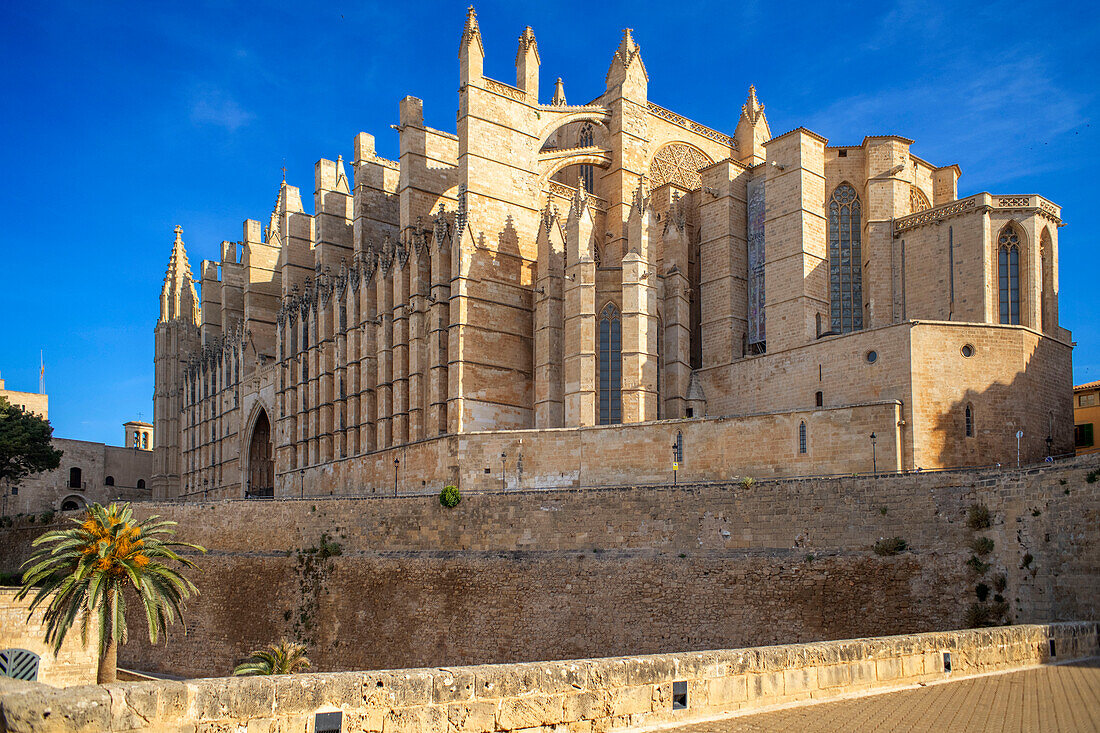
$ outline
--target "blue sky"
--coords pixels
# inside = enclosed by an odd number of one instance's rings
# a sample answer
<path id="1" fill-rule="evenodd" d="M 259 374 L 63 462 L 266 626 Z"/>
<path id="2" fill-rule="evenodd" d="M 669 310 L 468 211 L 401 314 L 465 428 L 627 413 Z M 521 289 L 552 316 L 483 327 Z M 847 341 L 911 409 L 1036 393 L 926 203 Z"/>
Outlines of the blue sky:
<path id="1" fill-rule="evenodd" d="M 376 135 L 381 156 L 396 157 L 397 102 L 407 93 L 424 99 L 427 125 L 453 131 L 457 101 L 457 51 L 466 2 L 172 3 L 6 2 L 0 8 L 0 191 L 0 374 L 11 389 L 37 390 L 39 350 L 44 350 L 52 421 L 58 436 L 119 443 L 124 420 L 151 415 L 153 334 L 160 290 L 176 223 L 182 226 L 192 264 L 216 256 L 221 239 L 240 240 L 242 220 L 269 217 L 285 158 L 289 181 L 310 194 L 315 159 L 351 156 L 353 135 L 362 129 Z M 539 41 L 543 98 L 550 98 L 554 77 L 563 76 L 571 102 L 596 97 L 623 27 L 632 27 L 650 74 L 649 99 L 718 129 L 732 133 L 749 84 L 755 83 L 774 133 L 804 125 L 839 144 L 857 144 L 868 134 L 897 133 L 917 140 L 912 152 L 938 165 L 961 165 L 960 193 L 1041 193 L 1061 205 L 1067 226 L 1061 230 L 1061 323 L 1074 331 L 1074 381 L 1100 380 L 1100 309 L 1096 293 L 1098 260 L 1086 218 L 1096 211 L 1097 130 L 1100 11 L 1091 3 L 1065 3 L 1025 11 L 1015 4 L 903 2 L 896 5 L 793 2 L 781 4 L 749 1 L 732 3 L 480 2 L 477 9 L 486 45 L 486 75 L 513 83 L 516 37 L 530 23 Z"/>

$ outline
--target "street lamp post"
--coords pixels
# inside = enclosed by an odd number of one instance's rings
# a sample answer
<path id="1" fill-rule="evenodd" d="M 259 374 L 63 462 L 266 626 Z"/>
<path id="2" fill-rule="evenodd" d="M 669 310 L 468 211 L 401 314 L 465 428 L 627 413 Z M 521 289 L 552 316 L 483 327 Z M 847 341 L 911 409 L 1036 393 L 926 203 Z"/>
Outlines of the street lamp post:
<path id="1" fill-rule="evenodd" d="M 399 462 L 400 464 L 399 458 L 395 457 L 394 462 L 395 477 L 394 482 L 394 493 L 395 499 L 398 495 L 398 480 Z"/>
<path id="2" fill-rule="evenodd" d="M 506 453 L 502 451 L 501 455 L 502 467 L 502 492 L 506 492 Z"/>
<path id="3" fill-rule="evenodd" d="M 304 498 L 304 469 L 300 469 L 300 498 Z"/>
<path id="4" fill-rule="evenodd" d="M 678 448 L 679 446 L 675 440 L 672 444 L 673 470 L 674 488 L 677 484 L 678 464 L 678 460 L 679 454 Z"/>
<path id="5" fill-rule="evenodd" d="M 873 431 L 870 437 L 872 445 L 873 467 L 873 476 L 877 478 L 877 458 L 876 439 L 876 435 Z"/>
<path id="6" fill-rule="evenodd" d="M 1019 468 L 1021 463 L 1020 454 L 1020 441 L 1024 434 L 1022 430 L 1018 430 L 1016 433 L 1017 447 L 1017 468 Z"/>

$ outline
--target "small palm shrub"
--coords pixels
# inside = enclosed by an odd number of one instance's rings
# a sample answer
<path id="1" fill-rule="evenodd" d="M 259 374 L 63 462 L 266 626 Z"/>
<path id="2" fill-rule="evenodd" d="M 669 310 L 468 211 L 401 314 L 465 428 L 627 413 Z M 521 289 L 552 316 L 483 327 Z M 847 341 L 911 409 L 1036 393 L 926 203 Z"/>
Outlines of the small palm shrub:
<path id="1" fill-rule="evenodd" d="M 1100 469 L 1089 471 L 1089 473 L 1086 476 L 1086 482 L 1091 484 L 1092 483 L 1096 483 L 1099 478 L 1100 480 Z"/>
<path id="2" fill-rule="evenodd" d="M 892 537 L 890 538 L 884 538 L 879 540 L 874 544 L 873 549 L 876 554 L 882 556 L 893 556 L 905 551 L 908 547 L 907 542 L 903 539 L 899 537 Z"/>
<path id="3" fill-rule="evenodd" d="M 306 648 L 303 644 L 289 641 L 284 638 L 277 643 L 269 645 L 262 649 L 252 651 L 246 660 L 237 666 L 232 673 L 236 676 L 248 676 L 290 674 L 307 671 L 311 665 L 310 661 L 306 655 Z"/>
<path id="4" fill-rule="evenodd" d="M 439 494 L 439 500 L 442 506 L 448 508 L 452 508 L 458 505 L 461 500 L 461 495 L 457 486 L 451 485 L 446 485 Z"/>
<path id="5" fill-rule="evenodd" d="M 739 483 L 740 487 L 747 490 L 752 488 L 757 482 L 755 478 L 750 476 L 747 476 L 740 479 Z"/>

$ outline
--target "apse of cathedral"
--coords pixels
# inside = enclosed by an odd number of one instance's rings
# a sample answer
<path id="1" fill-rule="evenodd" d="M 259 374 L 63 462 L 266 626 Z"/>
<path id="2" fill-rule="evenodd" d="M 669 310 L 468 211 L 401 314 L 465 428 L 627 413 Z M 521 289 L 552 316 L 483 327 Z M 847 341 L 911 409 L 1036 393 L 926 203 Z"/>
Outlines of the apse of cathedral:
<path id="1" fill-rule="evenodd" d="M 673 458 L 682 479 L 717 481 L 736 476 L 793 476 L 979 465 L 1016 460 L 1017 431 L 1026 461 L 1072 450 L 1071 337 L 1058 323 L 1058 206 L 1038 195 L 958 194 L 959 166 L 933 164 L 912 153 L 913 141 L 894 134 L 833 142 L 803 127 L 775 136 L 752 86 L 731 135 L 653 103 L 640 47 L 627 29 L 610 58 L 604 94 L 584 104 L 569 103 L 562 78 L 540 90 L 538 43 L 530 27 L 519 36 L 515 85 L 484 77 L 482 36 L 472 7 L 460 36 L 457 127 L 454 133 L 425 126 L 422 100 L 408 96 L 399 103 L 399 160 L 381 158 L 369 133 L 355 135 L 353 159 L 316 162 L 312 214 L 285 175 L 267 224 L 248 218 L 239 241 L 222 241 L 218 260 L 203 260 L 195 277 L 177 226 L 156 325 L 155 491 L 158 496 L 229 497 L 426 489 L 536 488 L 670 481 Z"/>

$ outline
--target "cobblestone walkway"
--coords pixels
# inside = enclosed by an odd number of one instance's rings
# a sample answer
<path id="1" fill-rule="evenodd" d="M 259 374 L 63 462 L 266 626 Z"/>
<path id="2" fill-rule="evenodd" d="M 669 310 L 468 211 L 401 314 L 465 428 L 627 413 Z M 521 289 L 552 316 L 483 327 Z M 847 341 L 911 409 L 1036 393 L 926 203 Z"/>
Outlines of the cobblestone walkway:
<path id="1" fill-rule="evenodd" d="M 939 731 L 1015 733 L 1042 732 L 1084 733 L 1100 731 L 1100 657 L 1079 662 L 982 677 L 847 700 L 809 705 L 675 728 L 675 733 L 762 733 L 776 731 L 795 731 L 807 733 L 842 731 Z"/>

